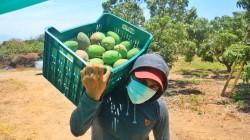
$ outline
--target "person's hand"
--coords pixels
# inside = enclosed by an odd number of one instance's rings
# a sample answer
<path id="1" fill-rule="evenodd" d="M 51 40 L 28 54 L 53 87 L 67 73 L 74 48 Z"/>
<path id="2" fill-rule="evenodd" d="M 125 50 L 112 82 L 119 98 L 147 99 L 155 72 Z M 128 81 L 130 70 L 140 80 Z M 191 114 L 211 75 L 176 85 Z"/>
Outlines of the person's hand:
<path id="1" fill-rule="evenodd" d="M 106 87 L 107 82 L 109 78 L 111 72 L 109 67 L 107 70 L 105 74 L 104 73 L 104 66 L 100 64 L 89 64 L 80 72 L 81 74 L 81 79 L 84 86 L 86 90 L 87 95 L 91 98 L 97 101 L 99 101 Z"/>

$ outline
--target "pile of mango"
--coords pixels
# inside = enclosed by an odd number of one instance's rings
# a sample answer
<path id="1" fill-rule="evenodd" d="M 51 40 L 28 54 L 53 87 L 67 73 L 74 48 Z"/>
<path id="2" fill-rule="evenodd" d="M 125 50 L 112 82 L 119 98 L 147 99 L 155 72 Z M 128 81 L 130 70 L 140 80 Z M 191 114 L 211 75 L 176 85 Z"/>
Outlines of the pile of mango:
<path id="1" fill-rule="evenodd" d="M 105 34 L 101 32 L 94 32 L 89 38 L 85 33 L 81 32 L 80 31 L 77 35 L 76 39 L 72 40 L 65 41 L 64 44 L 72 50 L 81 58 L 88 63 L 95 64 L 101 64 L 112 67 L 116 67 L 126 62 L 140 51 L 139 48 L 137 48 L 133 47 L 130 41 L 126 40 L 122 41 L 120 37 L 117 33 L 112 31 L 109 31 Z"/>

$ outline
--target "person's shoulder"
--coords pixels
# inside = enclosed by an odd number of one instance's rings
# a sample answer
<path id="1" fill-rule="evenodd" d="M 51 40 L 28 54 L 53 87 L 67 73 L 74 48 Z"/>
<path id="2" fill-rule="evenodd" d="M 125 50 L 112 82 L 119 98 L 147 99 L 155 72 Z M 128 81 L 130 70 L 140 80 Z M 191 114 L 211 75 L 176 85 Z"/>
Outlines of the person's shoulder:
<path id="1" fill-rule="evenodd" d="M 164 100 L 160 98 L 158 100 L 157 98 L 157 103 L 159 106 L 160 107 L 165 107 L 166 109 L 166 104 Z"/>
<path id="2" fill-rule="evenodd" d="M 159 109 L 159 115 L 162 116 L 163 114 L 167 114 L 168 112 L 167 106 L 164 100 L 160 98 L 160 99 L 157 100 L 158 105 Z"/>

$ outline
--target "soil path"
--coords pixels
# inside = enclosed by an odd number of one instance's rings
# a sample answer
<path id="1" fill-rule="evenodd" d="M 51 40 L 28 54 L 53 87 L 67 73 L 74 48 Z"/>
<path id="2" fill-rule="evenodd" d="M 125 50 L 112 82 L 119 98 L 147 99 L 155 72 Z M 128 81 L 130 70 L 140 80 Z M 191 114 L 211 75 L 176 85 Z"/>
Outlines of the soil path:
<path id="1" fill-rule="evenodd" d="M 69 120 L 71 113 L 75 107 L 72 103 L 68 100 L 42 76 L 41 71 L 34 69 L 20 69 L 16 70 L 0 70 L 0 140 L 90 140 L 90 131 L 81 137 L 77 137 L 72 136 L 69 126 Z M 204 81 L 191 86 L 191 88 L 196 88 L 205 94 L 201 95 L 183 95 L 177 94 L 176 96 L 164 97 L 169 108 L 170 118 L 171 136 L 172 140 L 247 140 L 250 135 L 250 115 L 246 113 L 242 113 L 236 110 L 233 105 L 218 105 L 213 103 L 214 99 L 219 97 L 219 91 L 222 81 Z M 171 79 L 176 80 L 181 79 L 181 76 L 172 74 Z"/>

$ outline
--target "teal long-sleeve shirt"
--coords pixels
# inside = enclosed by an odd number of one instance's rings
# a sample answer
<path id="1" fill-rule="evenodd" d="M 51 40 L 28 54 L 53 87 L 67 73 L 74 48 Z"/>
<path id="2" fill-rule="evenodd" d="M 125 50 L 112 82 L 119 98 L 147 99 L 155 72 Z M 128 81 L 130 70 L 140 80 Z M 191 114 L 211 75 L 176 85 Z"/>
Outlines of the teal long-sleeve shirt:
<path id="1" fill-rule="evenodd" d="M 72 113 L 70 120 L 70 125 L 71 131 L 74 136 L 82 136 L 92 125 L 92 140 L 147 140 L 149 139 L 148 135 L 152 129 L 155 139 L 156 140 L 169 140 L 169 118 L 167 109 L 165 103 L 160 99 L 152 102 L 136 105 L 132 104 L 127 95 L 126 88 L 117 87 L 109 93 L 104 96 L 101 101 L 95 101 L 88 97 L 89 96 L 84 92 L 77 107 Z"/>

